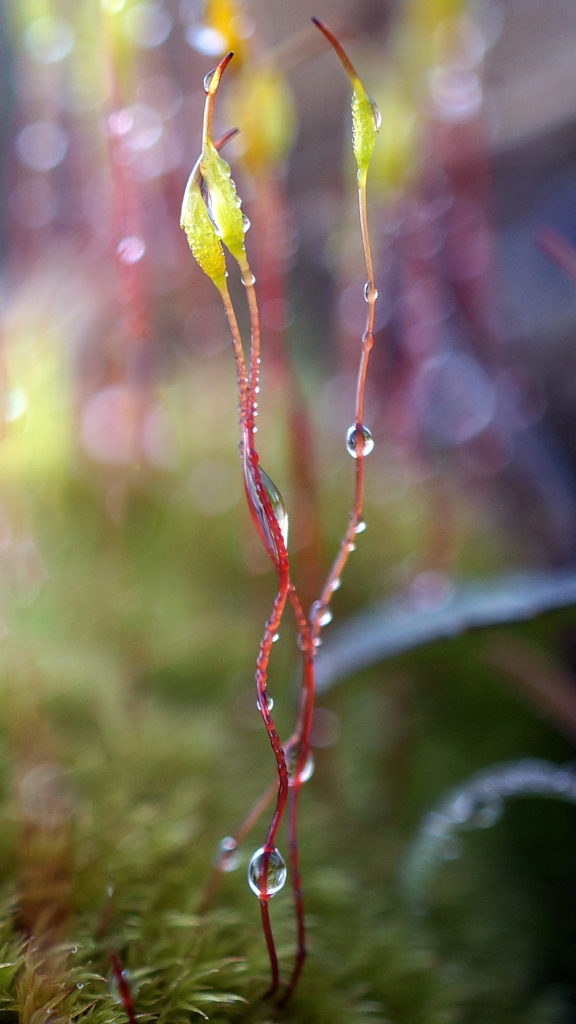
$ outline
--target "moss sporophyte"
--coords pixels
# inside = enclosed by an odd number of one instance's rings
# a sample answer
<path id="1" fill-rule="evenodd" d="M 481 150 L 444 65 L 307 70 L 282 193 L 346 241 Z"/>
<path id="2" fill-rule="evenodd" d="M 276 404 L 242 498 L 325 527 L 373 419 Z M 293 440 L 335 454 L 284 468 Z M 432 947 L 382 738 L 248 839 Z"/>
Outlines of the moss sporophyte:
<path id="1" fill-rule="evenodd" d="M 280 1001 L 285 1003 L 298 983 L 307 952 L 303 896 L 299 862 L 298 812 L 301 785 L 311 777 L 313 769 L 310 738 L 315 699 L 315 654 L 321 642 L 321 630 L 332 620 L 331 602 L 358 534 L 363 531 L 364 459 L 373 450 L 374 440 L 364 421 L 364 402 L 368 364 L 374 337 L 374 314 L 377 295 L 368 226 L 366 195 L 367 174 L 380 123 L 379 114 L 341 45 L 327 27 L 314 18 L 314 23 L 334 47 L 352 84 L 352 138 L 357 167 L 357 185 L 366 282 L 364 288 L 367 311 L 361 342 L 353 422 L 346 434 L 345 445 L 355 462 L 355 485 L 352 509 L 334 561 L 308 616 L 292 578 L 288 549 L 288 515 L 279 490 L 261 466 L 255 439 L 257 397 L 260 391 L 261 336 L 259 307 L 255 283 L 246 248 L 246 232 L 250 227 L 228 165 L 219 150 L 232 133 L 217 142 L 213 140 L 214 103 L 225 69 L 234 55 L 230 51 L 204 80 L 205 102 L 201 152 L 190 175 L 182 202 L 181 223 L 196 261 L 220 293 L 232 340 L 236 367 L 240 431 L 240 450 L 246 497 L 250 513 L 276 573 L 277 590 L 258 650 L 255 675 L 257 703 L 275 760 L 277 778 L 234 835 L 226 838 L 216 864 L 216 874 L 208 888 L 205 903 L 214 891 L 217 877 L 231 868 L 231 853 L 235 855 L 241 841 L 274 799 L 275 805 L 264 843 L 250 858 L 247 881 L 259 900 L 271 971 L 270 996 L 280 989 L 280 972 L 269 908 L 270 899 L 283 888 L 287 874 L 286 863 L 276 844 L 281 824 L 288 808 L 289 866 L 296 914 L 297 944 L 293 966 Z M 267 691 L 270 656 L 287 604 L 291 605 L 302 662 L 298 717 L 291 737 L 282 743 L 272 715 L 273 702 Z M 233 259 L 244 287 L 249 321 L 249 341 L 245 344 L 228 286 L 226 252 Z M 263 137 L 268 123 L 263 99 L 262 108 L 250 109 L 252 151 L 261 119 Z"/>

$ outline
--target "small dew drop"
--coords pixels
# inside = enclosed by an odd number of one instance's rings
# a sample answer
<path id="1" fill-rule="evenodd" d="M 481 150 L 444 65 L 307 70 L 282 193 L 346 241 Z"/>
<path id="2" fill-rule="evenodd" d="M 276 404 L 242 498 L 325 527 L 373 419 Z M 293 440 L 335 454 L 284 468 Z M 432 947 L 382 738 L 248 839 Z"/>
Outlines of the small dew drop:
<path id="1" fill-rule="evenodd" d="M 287 873 L 285 861 L 277 849 L 267 850 L 262 847 L 253 854 L 248 867 L 248 881 L 251 889 L 258 897 L 269 898 L 281 890 L 285 883 Z"/>
<path id="2" fill-rule="evenodd" d="M 364 298 L 367 303 L 372 303 L 376 301 L 378 297 L 378 290 L 372 281 L 367 281 L 364 286 Z"/>
<path id="3" fill-rule="evenodd" d="M 243 230 L 245 234 L 250 228 L 251 224 L 250 220 L 246 214 L 242 214 Z"/>
<path id="4" fill-rule="evenodd" d="M 382 117 L 381 112 L 374 100 L 370 100 L 371 103 L 374 119 L 375 128 L 378 133 L 382 125 Z"/>
<path id="5" fill-rule="evenodd" d="M 221 871 L 228 873 L 233 871 L 238 867 L 240 860 L 238 849 L 238 844 L 234 837 L 227 836 L 223 838 L 219 844 L 215 863 Z"/>
<path id="6" fill-rule="evenodd" d="M 315 648 L 319 648 L 322 644 L 322 639 L 319 637 L 315 637 L 313 641 L 313 647 Z"/>
<path id="7" fill-rule="evenodd" d="M 278 642 L 280 635 L 277 631 L 276 633 L 274 633 L 271 639 L 271 642 L 274 643 Z"/>
<path id="8" fill-rule="evenodd" d="M 331 589 L 333 593 L 334 592 L 341 588 L 341 578 L 337 577 L 332 581 L 331 585 Z"/>
<path id="9" fill-rule="evenodd" d="M 373 451 L 374 445 L 374 441 L 371 432 L 366 426 L 362 425 L 358 427 L 353 424 L 348 430 L 346 436 L 346 444 L 348 452 L 353 458 L 357 458 L 361 455 L 364 456 L 368 455 Z"/>
<path id="10" fill-rule="evenodd" d="M 355 534 L 359 534 L 363 533 L 366 529 L 366 523 L 364 520 L 360 520 L 356 526 L 355 529 Z"/>
<path id="11" fill-rule="evenodd" d="M 274 701 L 272 696 L 267 693 L 265 697 L 265 706 L 268 712 L 271 712 L 274 706 Z M 257 705 L 258 710 L 261 710 L 261 704 L 259 699 Z"/>
<path id="12" fill-rule="evenodd" d="M 244 287 L 248 287 L 253 286 L 256 282 L 256 278 L 254 274 L 250 272 L 246 274 L 246 275 L 242 277 L 242 283 Z"/>
<path id="13" fill-rule="evenodd" d="M 205 75 L 203 82 L 203 87 L 206 94 L 208 94 L 210 90 L 210 86 L 216 69 L 213 69 Z"/>
<path id="14" fill-rule="evenodd" d="M 310 615 L 311 621 L 316 623 L 321 628 L 328 625 L 332 620 L 333 616 L 331 610 L 324 604 L 320 601 L 317 601 L 312 605 Z"/>
<path id="15" fill-rule="evenodd" d="M 347 546 L 349 552 L 351 553 L 355 551 L 356 550 L 356 546 L 354 543 L 350 542 Z"/>

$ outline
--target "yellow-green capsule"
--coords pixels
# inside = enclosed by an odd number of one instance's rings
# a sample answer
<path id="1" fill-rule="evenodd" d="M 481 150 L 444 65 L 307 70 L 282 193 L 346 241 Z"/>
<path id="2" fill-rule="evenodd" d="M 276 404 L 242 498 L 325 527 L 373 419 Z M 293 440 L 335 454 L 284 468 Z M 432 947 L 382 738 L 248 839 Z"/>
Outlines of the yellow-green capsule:
<path id="1" fill-rule="evenodd" d="M 370 160 L 375 146 L 376 136 L 381 124 L 381 118 L 377 107 L 367 94 L 349 58 L 338 40 L 328 28 L 318 19 L 314 17 L 311 19 L 328 40 L 339 57 L 353 88 L 352 106 L 353 148 L 358 166 L 358 175 L 359 181 L 366 176 Z"/>
<path id="2" fill-rule="evenodd" d="M 353 148 L 360 173 L 367 171 L 375 146 L 377 133 L 380 127 L 380 115 L 378 109 L 366 93 L 360 82 L 356 81 L 354 85 L 354 90 L 352 100 L 352 114 Z"/>
<path id="3" fill-rule="evenodd" d="M 206 140 L 200 162 L 200 167 L 206 190 L 206 200 L 209 212 L 217 237 L 220 238 L 233 257 L 241 263 L 245 258 L 245 242 L 244 238 L 246 223 L 241 210 L 241 201 L 232 178 L 229 165 L 219 154 L 211 140 Z"/>
<path id="4" fill-rule="evenodd" d="M 220 291 L 224 287 L 226 275 L 225 257 L 220 240 L 206 208 L 202 195 L 198 177 L 198 171 L 197 166 L 191 173 L 185 190 L 181 212 L 180 224 L 186 233 L 191 250 L 198 264 Z"/>

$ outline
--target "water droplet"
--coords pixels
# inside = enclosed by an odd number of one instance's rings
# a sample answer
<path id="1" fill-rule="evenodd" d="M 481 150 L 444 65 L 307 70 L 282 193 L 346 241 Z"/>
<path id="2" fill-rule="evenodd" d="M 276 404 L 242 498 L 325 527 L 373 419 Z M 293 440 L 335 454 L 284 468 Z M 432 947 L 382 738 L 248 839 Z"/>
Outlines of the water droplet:
<path id="1" fill-rule="evenodd" d="M 278 642 L 280 635 L 277 631 L 276 633 L 274 633 L 271 639 L 271 642 L 274 643 Z"/>
<path id="2" fill-rule="evenodd" d="M 285 883 L 287 873 L 285 861 L 277 849 L 266 850 L 263 846 L 253 854 L 248 867 L 248 881 L 251 889 L 257 896 L 265 898 L 271 897 L 281 890 Z"/>
<path id="3" fill-rule="evenodd" d="M 232 872 L 238 867 L 240 860 L 237 841 L 232 836 L 227 836 L 223 838 L 219 844 L 215 863 L 222 872 Z"/>
<path id="4" fill-rule="evenodd" d="M 253 286 L 256 282 L 256 278 L 254 274 L 249 271 L 246 275 L 242 276 L 242 284 L 246 287 Z"/>
<path id="5" fill-rule="evenodd" d="M 271 712 L 274 706 L 274 701 L 272 696 L 267 692 L 265 696 L 266 706 L 268 712 Z M 260 700 L 257 700 L 257 706 L 258 710 L 261 710 Z"/>
<path id="6" fill-rule="evenodd" d="M 245 234 L 249 230 L 251 226 L 251 224 L 250 220 L 246 214 L 243 214 L 242 216 L 243 228 Z"/>
<path id="7" fill-rule="evenodd" d="M 210 89 L 210 85 L 216 69 L 213 69 L 204 76 L 203 83 L 203 87 L 206 94 L 208 94 Z"/>
<path id="8" fill-rule="evenodd" d="M 84 983 L 80 982 L 79 981 L 76 985 L 76 989 L 81 990 L 84 988 Z"/>
<path id="9" fill-rule="evenodd" d="M 374 100 L 370 100 L 372 108 L 374 119 L 375 128 L 377 132 L 380 130 L 382 123 L 382 116 L 380 111 L 377 105 Z"/>
<path id="10" fill-rule="evenodd" d="M 298 754 L 297 750 L 292 750 L 289 755 L 287 767 L 288 771 L 288 782 L 290 787 L 294 787 L 298 781 L 300 785 L 306 783 L 313 776 L 315 765 L 313 756 L 311 752 L 307 755 L 304 764 L 301 769 L 297 781 L 297 770 Z"/>
<path id="11" fill-rule="evenodd" d="M 347 546 L 349 553 L 353 553 L 356 549 L 356 545 L 353 542 L 349 542 Z"/>
<path id="12" fill-rule="evenodd" d="M 346 444 L 349 454 L 354 458 L 358 458 L 360 455 L 365 456 L 371 453 L 374 447 L 374 441 L 371 432 L 366 426 L 362 425 L 359 426 L 353 425 L 348 430 L 346 436 Z"/>
<path id="13" fill-rule="evenodd" d="M 362 520 L 360 520 L 356 526 L 354 531 L 356 535 L 357 534 L 363 533 L 366 529 L 366 522 Z"/>
<path id="14" fill-rule="evenodd" d="M 263 538 L 267 547 L 276 558 L 279 554 L 274 534 L 259 496 L 254 478 L 254 471 L 248 460 L 246 455 L 244 471 L 249 500 L 260 527 Z M 267 474 L 259 467 L 261 479 L 286 548 L 288 541 L 289 521 L 283 498 L 275 485 Z"/>
<path id="15" fill-rule="evenodd" d="M 331 583 L 331 588 L 332 592 L 334 592 L 341 588 L 341 579 L 340 577 L 336 577 Z"/>
<path id="16" fill-rule="evenodd" d="M 364 286 L 364 298 L 367 303 L 375 302 L 378 297 L 378 290 L 372 281 L 367 281 Z"/>
<path id="17" fill-rule="evenodd" d="M 324 604 L 320 601 L 315 601 L 311 607 L 310 616 L 310 620 L 315 623 L 321 628 L 329 624 L 332 620 L 333 616 L 331 610 Z"/>

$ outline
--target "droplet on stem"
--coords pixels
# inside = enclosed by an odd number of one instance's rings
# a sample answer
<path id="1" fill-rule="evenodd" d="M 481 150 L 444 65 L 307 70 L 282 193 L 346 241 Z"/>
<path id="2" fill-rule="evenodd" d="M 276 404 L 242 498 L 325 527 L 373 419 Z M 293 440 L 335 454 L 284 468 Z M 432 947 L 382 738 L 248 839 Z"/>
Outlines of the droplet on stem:
<path id="1" fill-rule="evenodd" d="M 315 601 L 311 607 L 310 616 L 311 621 L 321 628 L 328 625 L 332 620 L 333 616 L 331 611 L 328 606 L 319 601 Z"/>
<path id="2" fill-rule="evenodd" d="M 377 133 L 380 129 L 382 124 L 382 117 L 381 112 L 374 100 L 370 99 L 371 104 L 374 118 L 374 123 Z"/>
<path id="3" fill-rule="evenodd" d="M 373 282 L 367 281 L 364 286 L 364 298 L 367 303 L 374 302 L 378 299 L 378 290 Z"/>
<path id="4" fill-rule="evenodd" d="M 251 506 L 261 528 L 262 535 L 268 548 L 278 556 L 276 541 L 265 510 L 259 497 L 252 468 L 246 459 L 245 468 L 245 479 Z M 265 490 L 284 542 L 285 547 L 287 546 L 289 525 L 288 515 L 282 496 L 274 483 L 261 467 L 259 467 L 262 484 Z"/>
<path id="5" fill-rule="evenodd" d="M 365 456 L 371 453 L 374 447 L 374 441 L 371 432 L 363 423 L 361 426 L 353 425 L 348 428 L 346 436 L 346 444 L 349 454 L 354 458 L 361 456 Z"/>
<path id="6" fill-rule="evenodd" d="M 298 753 L 295 749 L 287 758 L 288 781 L 289 787 L 293 788 L 297 783 L 301 785 L 308 781 L 313 776 L 315 765 L 313 756 L 311 752 L 307 755 L 305 762 L 298 774 L 297 770 L 298 764 Z"/>
<path id="7" fill-rule="evenodd" d="M 265 707 L 269 713 L 272 711 L 274 705 L 274 701 L 272 696 L 268 692 L 265 695 Z M 258 710 L 262 710 L 260 699 L 257 699 L 257 706 Z"/>
<path id="8" fill-rule="evenodd" d="M 250 861 L 248 869 L 248 881 L 251 889 L 259 897 L 271 897 L 281 890 L 285 883 L 287 872 L 285 861 L 277 849 L 267 850 L 263 847 L 255 851 Z"/>
<path id="9" fill-rule="evenodd" d="M 360 520 L 357 524 L 354 531 L 356 535 L 357 534 L 363 533 L 366 529 L 366 523 L 364 520 Z"/>
<path id="10" fill-rule="evenodd" d="M 212 70 L 206 74 L 203 80 L 203 87 L 206 94 L 208 94 L 210 90 L 210 85 L 215 73 L 216 68 Z"/>

